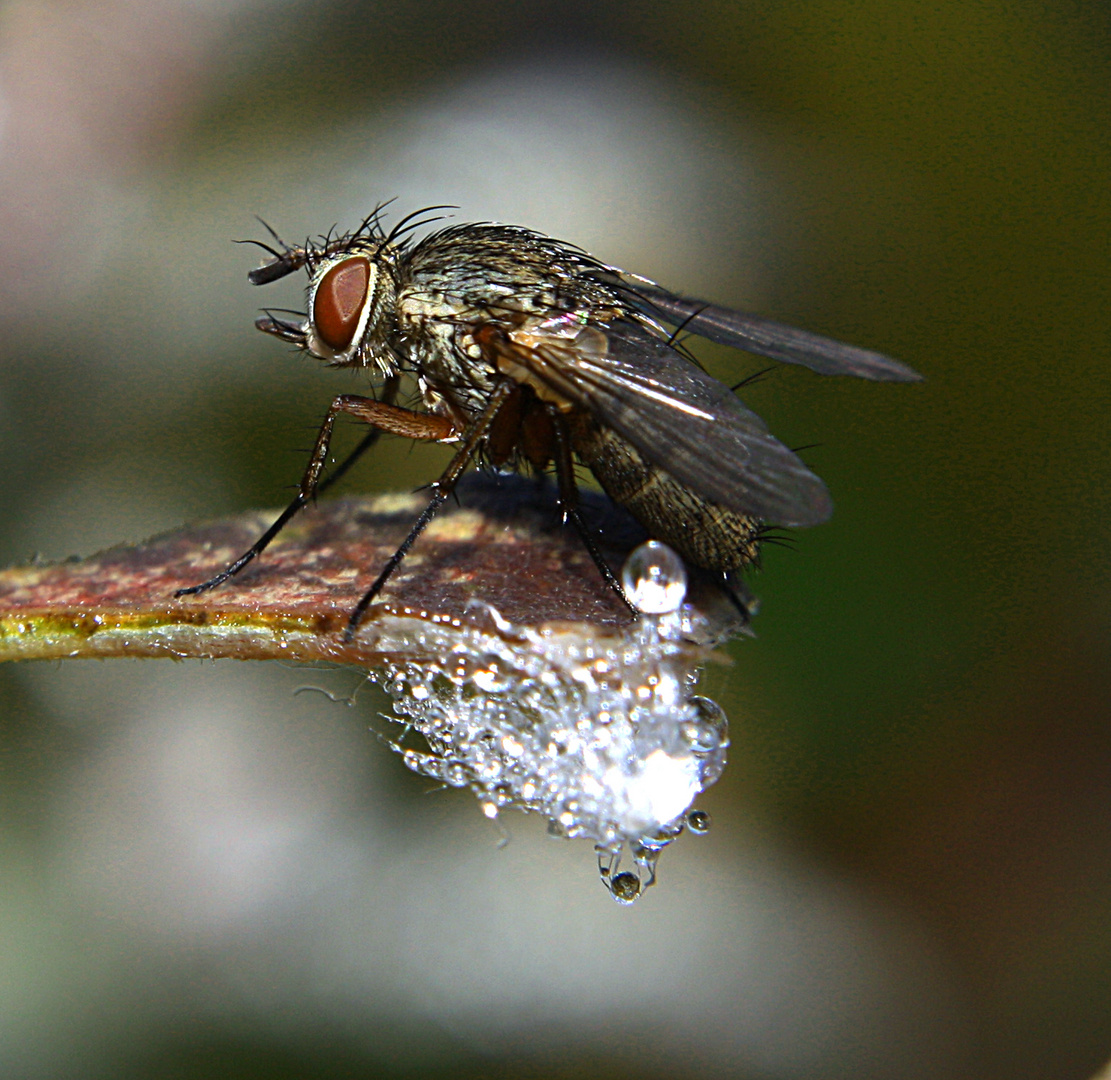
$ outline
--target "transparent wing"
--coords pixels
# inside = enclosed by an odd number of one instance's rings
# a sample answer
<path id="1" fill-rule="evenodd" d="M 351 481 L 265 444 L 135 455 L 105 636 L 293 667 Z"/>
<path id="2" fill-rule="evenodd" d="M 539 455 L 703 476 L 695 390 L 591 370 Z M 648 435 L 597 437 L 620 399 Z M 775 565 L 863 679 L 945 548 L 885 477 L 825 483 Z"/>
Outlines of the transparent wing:
<path id="1" fill-rule="evenodd" d="M 512 359 L 559 396 L 583 408 L 634 446 L 646 460 L 660 467 L 703 496 L 730 509 L 781 525 L 810 526 L 828 519 L 833 507 L 824 484 L 801 460 L 768 432 L 767 426 L 730 391 L 645 328 L 635 323 L 619 322 L 605 328 L 586 327 L 572 337 L 565 331 L 548 335 L 541 326 L 510 336 Z"/>
<path id="2" fill-rule="evenodd" d="M 877 381 L 921 381 L 922 376 L 908 366 L 883 354 L 849 345 L 777 322 L 701 301 L 677 296 L 650 282 L 635 278 L 635 285 L 623 283 L 634 306 L 643 313 L 718 343 L 756 353 L 781 362 L 798 364 L 824 375 L 850 375 Z"/>

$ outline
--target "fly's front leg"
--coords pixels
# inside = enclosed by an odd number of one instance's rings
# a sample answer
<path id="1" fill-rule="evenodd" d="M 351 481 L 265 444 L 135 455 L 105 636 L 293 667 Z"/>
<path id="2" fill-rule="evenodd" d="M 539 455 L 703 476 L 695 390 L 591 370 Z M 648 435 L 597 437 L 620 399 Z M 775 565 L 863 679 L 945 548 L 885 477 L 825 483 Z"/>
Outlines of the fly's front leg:
<path id="1" fill-rule="evenodd" d="M 458 436 L 456 426 L 446 418 L 413 412 L 393 405 L 391 400 L 377 401 L 352 395 L 341 395 L 334 400 L 323 422 L 312 453 L 295 497 L 272 525 L 251 547 L 220 573 L 201 584 L 176 591 L 175 597 L 198 594 L 216 587 L 238 573 L 264 551 L 285 526 L 316 494 L 340 478 L 361 454 L 369 448 L 383 431 L 428 441 L 450 441 Z M 342 413 L 353 416 L 373 426 L 372 430 L 341 465 L 322 483 L 320 477 L 326 460 L 335 418 Z M 392 399 L 397 390 L 397 380 L 390 380 L 384 391 L 384 398 Z"/>
<path id="2" fill-rule="evenodd" d="M 604 580 L 634 618 L 639 618 L 640 614 L 627 597 L 620 583 L 599 550 L 592 532 L 586 524 L 579 509 L 578 496 L 570 440 L 565 419 L 559 411 L 553 408 L 549 411 L 553 421 L 555 444 L 555 460 L 560 505 L 565 519 L 571 522 Z"/>
<path id="3" fill-rule="evenodd" d="M 312 499 L 317 492 L 320 475 L 325 465 L 335 420 L 341 414 L 351 415 L 380 431 L 422 441 L 450 442 L 456 439 L 460 433 L 453 421 L 444 417 L 416 412 L 385 402 L 353 395 L 341 395 L 335 398 L 323 422 L 313 450 L 299 486 L 298 495 L 302 505 Z"/>

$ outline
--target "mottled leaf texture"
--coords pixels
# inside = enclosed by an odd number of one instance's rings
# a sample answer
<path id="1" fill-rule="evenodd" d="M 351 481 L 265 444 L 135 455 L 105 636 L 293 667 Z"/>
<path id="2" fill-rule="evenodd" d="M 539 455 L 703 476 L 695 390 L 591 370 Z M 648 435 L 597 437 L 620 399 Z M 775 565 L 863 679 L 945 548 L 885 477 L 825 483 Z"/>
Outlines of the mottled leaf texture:
<path id="1" fill-rule="evenodd" d="M 551 488 L 525 479 L 476 474 L 460 487 L 460 501 L 443 509 L 392 578 L 350 644 L 342 640 L 350 612 L 427 501 L 424 493 L 326 501 L 303 512 L 256 561 L 229 583 L 198 596 L 174 598 L 174 591 L 206 579 L 249 546 L 276 514 L 259 512 L 182 529 L 136 545 L 116 547 L 82 560 L 20 566 L 0 572 L 0 660 L 122 656 L 321 660 L 371 667 L 421 657 L 420 626 L 489 621 L 491 607 L 517 628 L 576 623 L 586 635 L 621 634 L 630 621 L 623 607 L 603 582 L 574 530 L 562 526 Z M 584 509 L 601 534 L 605 553 L 615 567 L 644 536 L 636 524 L 602 498 L 588 498 Z M 695 598 L 715 622 L 729 622 L 728 605 L 710 584 L 696 585 Z"/>

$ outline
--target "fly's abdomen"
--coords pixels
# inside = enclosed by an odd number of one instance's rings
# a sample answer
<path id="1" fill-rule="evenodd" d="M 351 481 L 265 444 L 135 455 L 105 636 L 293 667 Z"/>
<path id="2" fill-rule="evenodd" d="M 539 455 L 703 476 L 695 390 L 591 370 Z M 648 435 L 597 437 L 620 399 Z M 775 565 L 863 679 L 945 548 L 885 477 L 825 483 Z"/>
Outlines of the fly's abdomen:
<path id="1" fill-rule="evenodd" d="M 756 519 L 727 509 L 705 498 L 681 483 L 664 470 L 646 461 L 635 448 L 610 429 L 602 427 L 580 412 L 572 422 L 573 446 L 580 460 L 589 467 L 601 486 L 613 500 L 628 509 L 653 537 L 669 545 L 693 565 L 726 573 L 757 561 L 760 524 Z"/>

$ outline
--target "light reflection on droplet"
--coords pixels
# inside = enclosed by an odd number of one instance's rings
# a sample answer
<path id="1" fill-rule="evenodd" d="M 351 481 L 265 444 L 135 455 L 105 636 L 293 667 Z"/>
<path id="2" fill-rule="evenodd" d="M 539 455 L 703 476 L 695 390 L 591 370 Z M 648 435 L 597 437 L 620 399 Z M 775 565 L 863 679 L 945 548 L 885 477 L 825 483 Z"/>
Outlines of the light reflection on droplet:
<path id="1" fill-rule="evenodd" d="M 621 904 L 631 903 L 655 882 L 658 856 L 686 827 L 691 802 L 722 772 L 728 739 L 725 717 L 713 703 L 694 695 L 694 668 L 703 654 L 685 642 L 676 620 L 693 618 L 676 611 L 645 617 L 621 635 L 588 639 L 572 632 L 509 627 L 490 632 L 488 618 L 459 632 L 424 627 L 424 648 L 429 656 L 450 658 L 402 662 L 378 676 L 394 697 L 394 713 L 428 749 L 404 751 L 407 766 L 453 787 L 470 787 L 491 819 L 504 809 L 515 808 L 543 813 L 554 836 L 593 839 L 599 853 L 599 871 L 606 888 Z M 681 603 L 683 571 L 656 573 L 673 553 L 655 544 L 643 571 L 672 601 Z M 622 853 L 635 864 L 620 868 Z M 436 632 L 445 634 L 437 649 Z"/>
<path id="2" fill-rule="evenodd" d="M 647 615 L 659 615 L 677 611 L 685 599 L 687 588 L 687 573 L 681 558 L 665 544 L 653 540 L 640 545 L 627 558 L 622 571 L 622 585 L 629 600 L 638 610 Z"/>
<path id="3" fill-rule="evenodd" d="M 706 812 L 701 810 L 693 809 L 687 814 L 687 825 L 691 832 L 699 835 L 707 833 L 710 829 L 712 824 L 711 816 Z"/>
<path id="4" fill-rule="evenodd" d="M 639 897 L 641 890 L 641 883 L 636 874 L 629 871 L 625 871 L 615 875 L 610 884 L 610 890 L 615 900 L 622 904 L 631 904 Z"/>

